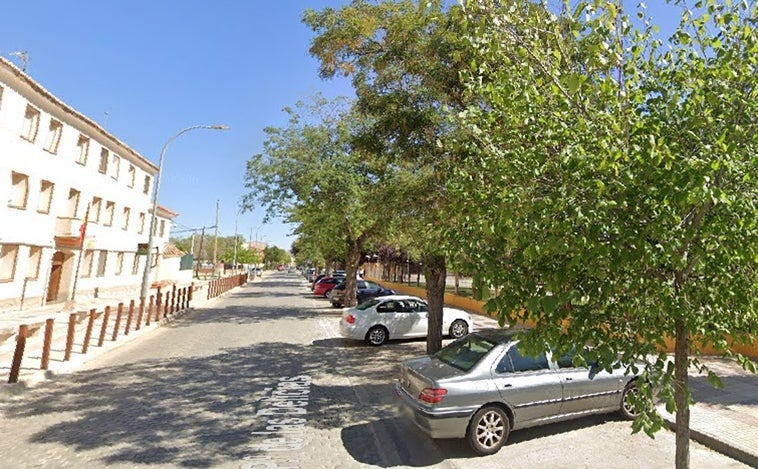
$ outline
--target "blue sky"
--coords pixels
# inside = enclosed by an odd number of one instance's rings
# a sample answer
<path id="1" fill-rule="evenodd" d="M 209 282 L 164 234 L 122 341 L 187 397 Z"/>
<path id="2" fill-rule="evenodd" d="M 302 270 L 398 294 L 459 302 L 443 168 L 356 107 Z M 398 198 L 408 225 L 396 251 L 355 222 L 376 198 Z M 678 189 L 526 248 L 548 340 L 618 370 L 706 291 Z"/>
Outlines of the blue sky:
<path id="1" fill-rule="evenodd" d="M 228 124 L 230 131 L 193 130 L 171 143 L 165 157 L 159 203 L 179 213 L 174 235 L 188 236 L 187 228 L 209 227 L 215 224 L 216 204 L 219 200 L 219 235 L 230 236 L 237 232 L 247 238 L 262 240 L 288 250 L 292 244 L 291 228 L 278 221 L 264 225 L 262 210 L 238 214 L 238 201 L 245 191 L 243 184 L 246 160 L 263 149 L 264 127 L 287 125 L 282 109 L 319 91 L 328 97 L 354 94 L 345 79 L 323 81 L 318 77 L 316 61 L 308 53 L 312 32 L 300 21 L 303 10 L 342 6 L 348 0 L 77 0 L 73 1 L 13 0 L 4 2 L 0 34 L 0 55 L 22 65 L 11 53 L 25 50 L 29 58 L 27 73 L 60 99 L 94 120 L 155 164 L 168 138 L 187 126 L 206 124 Z M 650 13 L 662 13 L 663 0 L 650 0 Z M 672 22 L 679 18 L 670 8 L 661 20 Z"/>
<path id="2" fill-rule="evenodd" d="M 243 185 L 246 160 L 263 149 L 264 127 L 286 125 L 282 109 L 319 91 L 328 97 L 354 94 L 346 80 L 320 80 L 316 61 L 308 53 L 312 33 L 300 20 L 304 8 L 318 9 L 347 3 L 339 0 L 170 0 L 77 0 L 69 2 L 32 0 L 4 2 L 0 32 L 0 55 L 20 66 L 21 62 L 10 53 L 25 50 L 29 58 L 27 73 L 57 97 L 105 127 L 110 132 L 157 165 L 161 148 L 172 135 L 188 126 L 202 124 L 226 124 L 230 131 L 194 130 L 173 141 L 165 156 L 159 203 L 179 213 L 174 230 L 178 236 L 189 236 L 181 229 L 213 226 L 219 200 L 219 235 L 233 236 L 236 223 L 239 234 L 261 240 L 289 250 L 293 239 L 287 236 L 292 228 L 276 222 L 262 226 L 263 211 L 238 214 L 238 201 L 245 190 Z"/>

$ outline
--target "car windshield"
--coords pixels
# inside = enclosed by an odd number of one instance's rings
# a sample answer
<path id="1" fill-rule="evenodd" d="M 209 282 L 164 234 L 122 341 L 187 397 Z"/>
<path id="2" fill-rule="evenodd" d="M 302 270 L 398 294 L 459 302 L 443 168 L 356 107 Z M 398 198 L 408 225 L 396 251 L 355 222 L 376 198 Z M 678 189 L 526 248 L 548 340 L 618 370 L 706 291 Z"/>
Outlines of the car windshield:
<path id="1" fill-rule="evenodd" d="M 434 354 L 433 357 L 445 363 L 463 371 L 468 371 L 472 368 L 491 350 L 495 347 L 496 343 L 488 340 L 476 334 L 470 334 L 462 338 L 451 343 Z"/>
<path id="2" fill-rule="evenodd" d="M 380 301 L 376 299 L 370 299 L 356 306 L 356 309 L 360 310 L 364 310 L 369 309 L 381 302 Z"/>

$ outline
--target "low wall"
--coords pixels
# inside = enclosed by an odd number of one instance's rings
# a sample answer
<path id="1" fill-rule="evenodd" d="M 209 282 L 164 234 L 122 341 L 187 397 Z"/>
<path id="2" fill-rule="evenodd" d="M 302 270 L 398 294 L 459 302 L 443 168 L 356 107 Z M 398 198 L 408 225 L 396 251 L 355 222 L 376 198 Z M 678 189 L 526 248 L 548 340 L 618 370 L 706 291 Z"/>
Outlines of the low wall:
<path id="1" fill-rule="evenodd" d="M 445 293 L 444 301 L 446 305 L 487 316 L 483 308 L 484 302 L 470 298 L 462 297 L 449 293 Z M 413 295 L 426 298 L 426 290 L 423 288 L 402 284 L 372 279 L 372 280 L 380 283 L 386 287 L 392 289 L 401 294 Z M 751 345 L 739 344 L 733 346 L 732 350 L 743 355 L 758 359 L 758 342 Z M 674 340 L 666 336 L 665 341 L 667 347 L 666 352 L 673 353 L 674 349 Z M 720 355 L 713 347 L 709 346 L 700 351 L 701 354 L 710 355 Z"/>

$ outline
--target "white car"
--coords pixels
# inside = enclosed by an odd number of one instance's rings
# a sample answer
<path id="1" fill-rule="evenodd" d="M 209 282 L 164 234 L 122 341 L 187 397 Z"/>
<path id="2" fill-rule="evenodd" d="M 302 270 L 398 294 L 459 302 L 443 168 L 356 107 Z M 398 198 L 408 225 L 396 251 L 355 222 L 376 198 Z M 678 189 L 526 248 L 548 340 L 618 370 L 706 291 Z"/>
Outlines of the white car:
<path id="1" fill-rule="evenodd" d="M 367 341 L 371 345 L 378 346 L 391 339 L 426 337 L 428 329 L 428 306 L 425 300 L 415 296 L 399 295 L 391 295 L 371 299 L 353 308 L 344 308 L 340 324 L 340 334 L 345 338 Z M 460 338 L 473 330 L 473 322 L 470 315 L 464 311 L 444 306 L 442 332 L 454 338 Z"/>

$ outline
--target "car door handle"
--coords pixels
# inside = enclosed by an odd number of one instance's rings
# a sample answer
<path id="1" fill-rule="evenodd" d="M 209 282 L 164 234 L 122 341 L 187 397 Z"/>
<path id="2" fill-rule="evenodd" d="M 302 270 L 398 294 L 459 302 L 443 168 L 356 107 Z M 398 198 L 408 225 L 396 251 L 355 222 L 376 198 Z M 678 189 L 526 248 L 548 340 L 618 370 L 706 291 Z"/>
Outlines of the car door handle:
<path id="1" fill-rule="evenodd" d="M 502 385 L 504 386 L 502 387 L 507 388 L 512 387 L 512 384 L 508 383 Z"/>
<path id="2" fill-rule="evenodd" d="M 566 377 L 565 380 L 567 381 L 571 381 L 574 379 L 570 377 Z"/>

